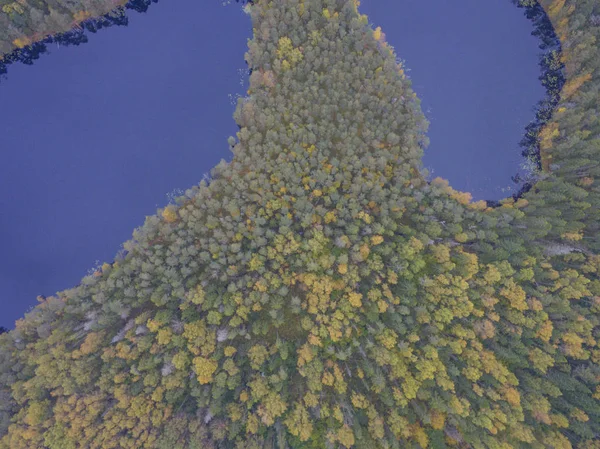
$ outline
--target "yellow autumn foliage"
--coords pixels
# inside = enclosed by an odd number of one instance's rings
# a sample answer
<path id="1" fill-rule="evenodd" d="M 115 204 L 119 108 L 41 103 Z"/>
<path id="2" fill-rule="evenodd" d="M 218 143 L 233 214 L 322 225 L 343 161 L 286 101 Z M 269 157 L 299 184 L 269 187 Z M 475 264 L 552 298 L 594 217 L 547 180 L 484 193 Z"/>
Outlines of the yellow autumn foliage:
<path id="1" fill-rule="evenodd" d="M 24 36 L 23 37 L 17 38 L 14 41 L 13 39 L 13 44 L 18 48 L 23 48 L 31 44 L 32 42 L 28 37 Z"/>
<path id="2" fill-rule="evenodd" d="M 197 376 L 198 382 L 202 385 L 207 384 L 213 381 L 213 373 L 217 370 L 218 366 L 217 362 L 211 359 L 203 357 L 195 357 L 192 362 Z"/>
<path id="3" fill-rule="evenodd" d="M 239 144 L 231 164 L 220 164 L 216 179 L 195 189 L 184 205 L 163 208 L 135 235 L 142 244 L 124 260 L 103 266 L 80 287 L 46 300 L 0 339 L 0 392 L 8 393 L 8 421 L 0 416 L 0 449 L 69 448 L 106 444 L 124 449 L 181 447 L 277 447 L 399 447 L 476 446 L 510 449 L 508 444 L 541 447 L 592 449 L 600 388 L 593 372 L 600 359 L 595 314 L 600 308 L 596 279 L 600 268 L 594 245 L 597 168 L 594 164 L 595 119 L 580 103 L 594 104 L 594 35 L 577 1 L 543 0 L 568 60 L 562 107 L 540 128 L 528 128 L 527 144 L 539 144 L 542 168 L 548 170 L 553 156 L 558 168 L 529 192 L 499 201 L 502 207 L 478 201 L 439 178 L 429 182 L 419 165 L 426 123 L 419 113 L 419 102 L 380 27 L 371 30 L 367 17 L 333 2 L 265 1 L 248 6 L 255 29 L 248 53 L 252 88 L 236 110 Z M 13 24 L 29 0 L 4 0 Z M 54 19 L 83 21 L 89 14 L 75 6 Z M 579 158 L 581 167 L 563 179 L 556 178 L 577 165 L 571 158 Z M 556 69 L 560 55 L 551 53 L 548 64 Z M 590 390 L 584 402 L 574 395 Z"/>
<path id="4" fill-rule="evenodd" d="M 80 23 L 78 22 L 82 22 L 90 17 L 91 17 L 92 14 L 88 11 L 79 11 L 72 15 L 75 22 Z"/>
<path id="5" fill-rule="evenodd" d="M 383 236 L 379 235 L 375 235 L 371 237 L 371 242 L 373 245 L 377 245 L 381 244 L 384 240 Z"/>
<path id="6" fill-rule="evenodd" d="M 561 11 L 564 6 L 566 2 L 566 0 L 553 0 L 552 2 L 547 9 L 548 15 L 554 18 Z"/>
<path id="7" fill-rule="evenodd" d="M 445 413 L 439 411 L 434 409 L 430 414 L 431 425 L 434 429 L 439 430 L 440 430 L 444 429 L 445 425 L 446 416 Z"/>
<path id="8" fill-rule="evenodd" d="M 357 292 L 352 292 L 348 294 L 348 300 L 352 306 L 357 308 L 362 306 L 362 294 L 361 294 Z"/>
<path id="9" fill-rule="evenodd" d="M 341 428 L 338 429 L 337 434 L 337 440 L 343 447 L 347 448 L 351 448 L 355 443 L 355 439 L 354 434 L 351 428 L 345 423 Z"/>
<path id="10" fill-rule="evenodd" d="M 373 34 L 373 36 L 378 42 L 381 38 L 382 34 L 381 27 L 377 27 L 374 31 Z"/>
<path id="11" fill-rule="evenodd" d="M 592 79 L 592 73 L 586 73 L 581 75 L 580 75 L 568 80 L 563 87 L 561 92 L 561 96 L 562 100 L 566 100 L 572 97 L 580 88 L 584 83 Z"/>
<path id="12" fill-rule="evenodd" d="M 165 221 L 169 223 L 173 223 L 177 221 L 178 219 L 178 214 L 176 210 L 170 206 L 163 210 L 162 215 Z"/>

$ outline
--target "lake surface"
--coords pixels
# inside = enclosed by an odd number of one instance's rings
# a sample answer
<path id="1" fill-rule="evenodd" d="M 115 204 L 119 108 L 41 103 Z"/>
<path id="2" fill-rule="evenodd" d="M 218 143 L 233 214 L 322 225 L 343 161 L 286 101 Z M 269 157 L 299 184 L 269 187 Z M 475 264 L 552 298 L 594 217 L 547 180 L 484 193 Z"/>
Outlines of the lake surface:
<path id="1" fill-rule="evenodd" d="M 44 55 L 32 66 L 10 65 L 7 78 L 0 81 L 1 131 L 4 160 L 0 167 L 1 206 L 0 225 L 0 326 L 13 327 L 15 321 L 36 303 L 36 295 L 49 295 L 74 286 L 97 264 L 112 261 L 121 244 L 130 238 L 133 230 L 168 202 L 167 193 L 195 185 L 221 159 L 231 160 L 227 137 L 238 132 L 232 117 L 237 96 L 245 95 L 248 79 L 244 56 L 252 25 L 239 4 L 216 1 L 162 0 L 143 14 L 129 13 L 129 27 L 113 27 L 89 35 L 89 42 L 76 47 L 51 47 L 51 55 Z M 374 25 L 381 27 L 400 58 L 405 60 L 425 113 L 431 123 L 424 164 L 437 176 L 447 178 L 456 189 L 471 191 L 475 199 L 497 199 L 510 195 L 511 179 L 522 161 L 518 144 L 526 124 L 534 118 L 533 107 L 545 94 L 538 80 L 537 40 L 530 35 L 533 26 L 509 0 L 435 0 L 421 1 L 363 0 L 360 9 Z"/>
<path id="2" fill-rule="evenodd" d="M 538 38 L 531 36 L 532 24 L 510 0 L 417 0 L 389 1 L 369 0 L 361 2 L 361 9 L 375 26 L 381 26 L 399 58 L 405 60 L 414 88 L 422 102 L 423 111 L 430 122 L 429 133 L 430 143 L 423 160 L 425 167 L 429 167 L 433 177 L 439 176 L 449 180 L 454 189 L 471 192 L 475 200 L 497 200 L 515 193 L 515 185 L 510 179 L 524 161 L 518 144 L 528 123 L 534 119 L 533 106 L 546 95 L 538 78 L 541 74 L 538 64 Z"/>

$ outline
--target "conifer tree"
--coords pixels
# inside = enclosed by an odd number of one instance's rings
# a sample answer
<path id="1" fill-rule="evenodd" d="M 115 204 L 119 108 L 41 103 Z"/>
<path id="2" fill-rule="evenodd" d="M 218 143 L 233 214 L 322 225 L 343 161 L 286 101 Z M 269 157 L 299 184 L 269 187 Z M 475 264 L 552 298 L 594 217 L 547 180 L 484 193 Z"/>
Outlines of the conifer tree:
<path id="1" fill-rule="evenodd" d="M 210 185 L 204 180 L 137 228 L 121 254 L 72 289 L 45 298 L 10 331 L 0 336 L 0 449 L 117 448 L 384 448 L 456 446 L 478 448 L 595 448 L 600 437 L 600 264 L 591 215 L 598 191 L 593 179 L 597 146 L 577 147 L 577 139 L 588 139 L 585 128 L 571 140 L 574 152 L 548 153 L 565 165 L 546 177 L 520 199 L 506 198 L 496 209 L 475 201 L 440 178 L 427 182 L 421 163 L 427 125 L 416 97 L 382 30 L 371 28 L 355 0 L 258 0 L 249 6 L 254 34 L 245 57 L 252 71 L 249 96 L 239 100 L 234 117 L 240 129 L 233 143 L 233 159 L 212 169 Z M 581 67 L 573 65 L 566 96 L 574 101 L 598 78 L 579 79 Z M 563 17 L 564 0 L 545 5 L 553 20 Z M 563 24 L 559 32 L 566 40 L 574 31 Z"/>

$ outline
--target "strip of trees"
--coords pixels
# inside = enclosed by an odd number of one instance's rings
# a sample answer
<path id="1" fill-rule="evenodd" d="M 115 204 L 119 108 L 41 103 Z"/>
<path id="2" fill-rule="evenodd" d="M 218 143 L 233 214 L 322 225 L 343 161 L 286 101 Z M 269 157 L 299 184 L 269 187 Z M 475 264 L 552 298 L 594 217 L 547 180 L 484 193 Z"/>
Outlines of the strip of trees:
<path id="1" fill-rule="evenodd" d="M 253 449 L 271 448 L 396 449 L 407 447 L 538 448 L 597 449 L 600 438 L 600 264 L 598 230 L 600 145 L 598 25 L 598 5 L 593 0 L 550 0 L 541 2 L 561 41 L 565 80 L 557 107 L 540 131 L 540 158 L 545 175 L 520 199 L 508 198 L 494 209 L 455 190 L 444 179 L 425 180 L 421 163 L 427 125 L 412 87 L 381 29 L 372 29 L 355 0 L 259 0 L 249 7 L 254 34 L 245 57 L 251 71 L 249 97 L 239 99 L 234 118 L 240 129 L 229 141 L 234 157 L 211 169 L 211 184 L 202 181 L 137 228 L 118 260 L 83 278 L 79 286 L 45 298 L 9 332 L 0 335 L 0 449 L 154 448 Z"/>
<path id="2" fill-rule="evenodd" d="M 55 43 L 62 46 L 79 45 L 88 41 L 87 32 L 96 33 L 98 30 L 112 26 L 124 26 L 128 24 L 126 9 L 145 13 L 150 5 L 159 0 L 112 0 L 101 2 L 90 0 L 72 1 L 44 0 L 30 0 L 26 1 L 0 0 L 0 75 L 7 73 L 7 67 L 11 64 L 18 62 L 30 65 L 43 54 L 48 53 L 47 45 Z"/>

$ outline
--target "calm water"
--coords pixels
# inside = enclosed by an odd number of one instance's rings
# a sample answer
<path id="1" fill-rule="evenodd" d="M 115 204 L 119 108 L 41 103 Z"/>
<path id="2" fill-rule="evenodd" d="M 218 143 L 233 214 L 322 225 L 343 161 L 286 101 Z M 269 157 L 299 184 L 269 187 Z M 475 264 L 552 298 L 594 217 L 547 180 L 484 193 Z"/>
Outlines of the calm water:
<path id="1" fill-rule="evenodd" d="M 130 238 L 134 228 L 168 202 L 166 194 L 177 188 L 185 190 L 195 184 L 222 158 L 231 160 L 227 137 L 238 131 L 232 117 L 236 96 L 244 95 L 248 85 L 244 57 L 251 32 L 250 20 L 235 3 L 224 6 L 221 1 L 167 0 L 151 6 L 146 14 L 130 13 L 129 27 L 114 27 L 89 35 L 89 43 L 76 47 L 52 47 L 50 55 L 44 55 L 32 66 L 10 65 L 7 79 L 0 81 L 0 132 L 5 158 L 0 167 L 1 200 L 0 231 L 0 325 L 12 328 L 15 320 L 36 303 L 35 297 L 74 287 L 96 262 L 112 261 L 121 244 Z M 521 161 L 518 144 L 525 126 L 533 117 L 533 106 L 543 95 L 537 63 L 537 41 L 531 35 L 531 25 L 509 0 L 427 0 L 363 0 L 360 8 L 375 26 L 381 26 L 400 59 L 404 59 L 430 124 L 430 145 L 423 162 L 437 176 L 447 177 L 455 188 L 471 191 L 476 199 L 497 199 L 510 195 L 511 179 Z"/>

